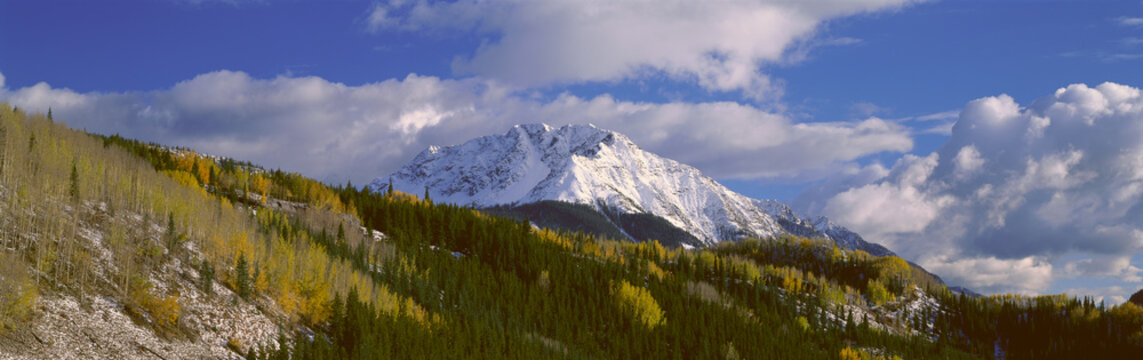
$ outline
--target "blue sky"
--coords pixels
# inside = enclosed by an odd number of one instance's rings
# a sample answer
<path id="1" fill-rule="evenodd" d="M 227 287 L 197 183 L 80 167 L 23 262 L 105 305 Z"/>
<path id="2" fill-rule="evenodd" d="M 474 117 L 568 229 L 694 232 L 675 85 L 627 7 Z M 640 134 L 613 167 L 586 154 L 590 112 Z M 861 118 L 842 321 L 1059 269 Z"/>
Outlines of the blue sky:
<path id="1" fill-rule="evenodd" d="M 1130 165 L 1137 147 L 1138 91 L 1143 82 L 1143 4 L 1139 1 L 850 1 L 679 3 L 670 6 L 639 2 L 209 1 L 0 1 L 0 98 L 28 109 L 52 108 L 58 119 L 80 128 L 185 146 L 303 173 L 327 181 L 361 184 L 394 170 L 427 146 L 455 144 L 477 135 L 500 133 L 516 122 L 591 123 L 625 132 L 644 148 L 695 166 L 745 195 L 787 201 L 803 212 L 826 215 L 956 283 L 991 292 L 1047 293 L 1065 291 L 1120 300 L 1140 286 L 1143 210 Z M 989 119 L 1015 124 L 985 133 Z M 1067 128 L 1068 121 L 1087 123 L 1086 127 Z"/>

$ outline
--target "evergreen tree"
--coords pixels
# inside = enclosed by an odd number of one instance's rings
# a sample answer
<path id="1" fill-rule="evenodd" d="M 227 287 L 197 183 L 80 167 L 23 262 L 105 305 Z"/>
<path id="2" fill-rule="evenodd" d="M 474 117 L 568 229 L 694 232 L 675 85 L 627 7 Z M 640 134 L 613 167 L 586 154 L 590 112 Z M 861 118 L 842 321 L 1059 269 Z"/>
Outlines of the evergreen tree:
<path id="1" fill-rule="evenodd" d="M 71 169 L 70 178 L 69 194 L 71 198 L 74 203 L 78 203 L 80 199 L 79 180 L 79 176 L 77 166 L 77 161 L 73 160 Z"/>
<path id="2" fill-rule="evenodd" d="M 251 287 L 248 264 L 244 254 L 240 254 L 236 262 L 235 279 L 235 284 L 238 295 L 243 299 L 248 299 L 251 294 Z"/>
<path id="3" fill-rule="evenodd" d="M 165 236 L 166 238 L 168 250 L 173 256 L 178 246 L 178 236 L 175 227 L 173 212 L 168 212 L 168 218 L 167 231 Z"/>
<path id="4" fill-rule="evenodd" d="M 203 292 L 209 295 L 213 293 L 213 280 L 214 272 L 213 268 L 211 264 L 208 260 L 204 259 L 200 267 L 200 280 Z"/>

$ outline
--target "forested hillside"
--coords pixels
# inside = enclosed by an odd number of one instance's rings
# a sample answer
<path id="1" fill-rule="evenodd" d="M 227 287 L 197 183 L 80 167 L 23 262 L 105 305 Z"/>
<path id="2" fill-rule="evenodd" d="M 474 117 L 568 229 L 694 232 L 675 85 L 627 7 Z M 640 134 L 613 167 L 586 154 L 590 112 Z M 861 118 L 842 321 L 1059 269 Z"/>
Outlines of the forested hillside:
<path id="1" fill-rule="evenodd" d="M 973 298 L 954 294 L 901 259 L 840 249 L 826 242 L 795 237 L 741 241 L 698 250 L 665 247 L 656 242 L 635 243 L 536 228 L 531 224 L 393 191 L 371 192 L 347 185 L 328 186 L 295 174 L 112 136 L 93 135 L 69 129 L 44 115 L 29 115 L 0 105 L 0 261 L 0 355 L 33 358 L 61 356 L 102 357 L 117 346 L 88 330 L 72 331 L 81 324 L 107 322 L 117 311 L 154 340 L 140 340 L 119 350 L 122 357 L 167 357 L 241 356 L 260 359 L 391 358 L 842 358 L 1100 358 L 1143 352 L 1143 310 L 1131 303 L 1111 307 L 1065 296 Z M 242 332 L 241 328 L 269 328 L 264 332 Z"/>

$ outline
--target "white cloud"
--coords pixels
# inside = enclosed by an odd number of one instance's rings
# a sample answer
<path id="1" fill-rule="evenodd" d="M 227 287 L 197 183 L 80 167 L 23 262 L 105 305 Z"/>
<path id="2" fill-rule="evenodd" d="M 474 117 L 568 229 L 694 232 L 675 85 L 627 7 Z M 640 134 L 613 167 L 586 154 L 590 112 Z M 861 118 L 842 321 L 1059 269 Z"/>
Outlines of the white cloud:
<path id="1" fill-rule="evenodd" d="M 1123 17 L 1116 18 L 1116 22 L 1121 25 L 1126 26 L 1143 26 L 1143 18 L 1139 17 L 1127 17 L 1125 16 Z"/>
<path id="2" fill-rule="evenodd" d="M 949 196 L 930 196 L 923 187 L 938 163 L 938 155 L 934 153 L 926 157 L 918 157 L 906 154 L 882 179 L 893 179 L 849 188 L 828 198 L 821 209 L 813 212 L 819 212 L 837 222 L 848 226 L 867 238 L 876 239 L 893 250 L 901 248 L 893 234 L 913 233 L 921 231 L 936 219 L 942 209 L 952 204 L 953 198 Z"/>
<path id="3" fill-rule="evenodd" d="M 920 260 L 919 264 L 928 270 L 940 275 L 948 282 L 952 284 L 959 284 L 984 293 L 1007 292 L 1029 295 L 1038 295 L 1047 290 L 1052 280 L 1052 264 L 1041 258 L 1032 256 L 1016 259 L 999 259 L 995 257 L 976 257 L 937 255 Z"/>
<path id="4" fill-rule="evenodd" d="M 879 106 L 871 102 L 862 101 L 853 103 L 850 107 L 850 112 L 862 117 L 867 117 L 872 116 L 876 114 L 886 113 L 892 110 L 891 109 L 884 107 Z"/>
<path id="5" fill-rule="evenodd" d="M 1045 286 L 1030 286 L 1018 278 L 1006 279 L 972 268 L 980 262 L 1000 262 L 1051 279 L 1053 275 L 1043 275 L 1044 264 L 1061 269 L 1057 276 L 1082 274 L 1115 278 L 1119 282 L 1139 279 L 1138 269 L 1126 261 L 1126 257 L 1143 251 L 1143 155 L 1143 96 L 1138 88 L 1106 82 L 1095 87 L 1078 84 L 1065 87 L 1022 108 L 1007 95 L 972 100 L 963 109 L 947 143 L 926 158 L 933 162 L 899 161 L 883 178 L 861 181 L 826 181 L 801 195 L 795 204 L 809 212 L 824 214 L 864 235 L 867 240 L 883 243 L 910 259 L 930 259 L 938 274 L 951 276 L 967 285 L 981 284 L 986 291 L 1037 291 Z"/>
<path id="6" fill-rule="evenodd" d="M 1143 281 L 1143 277 L 1139 276 L 1143 270 L 1131 264 L 1131 260 L 1130 256 L 1107 255 L 1109 256 L 1096 256 L 1073 261 L 1065 262 L 1062 270 L 1061 276 L 1065 278 L 1086 277 L 1114 277 L 1126 282 L 1137 283 Z"/>
<path id="7" fill-rule="evenodd" d="M 959 115 L 960 111 L 957 111 L 948 111 L 918 116 L 914 118 L 910 118 L 910 120 L 923 121 L 941 120 L 945 120 L 956 119 Z"/>
<path id="8" fill-rule="evenodd" d="M 1120 45 L 1127 47 L 1133 47 L 1139 45 L 1143 45 L 1143 38 L 1139 37 L 1127 37 L 1119 40 Z"/>
<path id="9" fill-rule="evenodd" d="M 456 113 L 451 111 L 442 113 L 437 111 L 433 107 L 426 106 L 426 107 L 402 113 L 399 117 L 397 122 L 391 125 L 390 129 L 399 131 L 406 136 L 413 135 L 419 132 L 424 128 L 438 125 L 444 118 L 451 117 Z"/>
<path id="10" fill-rule="evenodd" d="M 645 149 L 695 166 L 713 176 L 748 178 L 821 174 L 863 156 L 886 151 L 905 152 L 913 146 L 906 127 L 876 119 L 837 123 L 797 123 L 782 115 L 732 102 L 658 104 L 620 101 L 604 95 L 588 99 L 564 94 L 547 103 L 515 95 L 494 83 L 477 79 L 447 80 L 416 75 L 353 87 L 314 77 L 253 78 L 243 72 L 219 71 L 199 75 L 162 91 L 113 93 L 79 93 L 42 84 L 20 89 L 0 89 L 0 98 L 26 109 L 44 111 L 52 107 L 56 118 L 74 127 L 171 144 L 300 172 L 327 181 L 361 183 L 394 171 L 429 145 L 453 145 L 477 136 L 505 132 L 512 124 L 542 122 L 554 125 L 591 123 L 625 133 Z"/>
<path id="11" fill-rule="evenodd" d="M 985 160 L 981 157 L 980 153 L 974 146 L 970 145 L 961 148 L 954 159 L 956 177 L 961 178 L 966 178 L 970 176 L 984 164 Z"/>
<path id="12" fill-rule="evenodd" d="M 830 19 L 871 12 L 896 9 L 911 1 L 907 0 L 882 0 L 827 2 L 752 1 L 721 2 L 715 7 L 700 1 L 582 1 L 566 0 L 544 1 L 472 1 L 441 2 L 420 0 L 379 3 L 369 10 L 366 27 L 373 32 L 385 30 L 438 32 L 475 31 L 487 39 L 473 54 L 460 57 L 454 64 L 454 71 L 475 74 L 521 87 L 532 87 L 563 83 L 611 81 L 640 77 L 649 73 L 662 73 L 676 79 L 692 81 L 709 90 L 739 91 L 756 98 L 773 97 L 779 90 L 772 79 L 761 71 L 761 66 L 804 58 L 805 45 L 844 45 L 856 43 L 858 39 L 844 38 L 821 41 L 810 41 L 819 25 Z"/>

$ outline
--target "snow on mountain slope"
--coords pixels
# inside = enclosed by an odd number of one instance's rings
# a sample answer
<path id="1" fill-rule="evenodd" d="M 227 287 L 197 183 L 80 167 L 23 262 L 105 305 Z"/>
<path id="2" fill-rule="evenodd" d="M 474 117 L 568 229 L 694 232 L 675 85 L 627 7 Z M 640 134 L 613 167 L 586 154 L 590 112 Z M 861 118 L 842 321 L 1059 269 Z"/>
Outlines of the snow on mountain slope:
<path id="1" fill-rule="evenodd" d="M 597 211 L 616 210 L 623 213 L 656 215 L 696 237 L 706 244 L 748 237 L 764 237 L 790 233 L 798 235 L 831 239 L 848 248 L 862 249 L 878 255 L 890 253 L 878 245 L 866 243 L 859 236 L 822 218 L 810 221 L 800 218 L 786 205 L 770 200 L 755 200 L 731 191 L 692 167 L 642 150 L 624 135 L 589 125 L 569 125 L 557 129 L 543 124 L 516 125 L 505 134 L 480 137 L 456 146 L 428 148 L 396 173 L 375 179 L 369 186 L 375 191 L 384 191 L 391 181 L 395 190 L 416 194 L 427 191 L 434 201 L 477 207 L 526 204 L 544 200 L 556 200 L 593 206 Z"/>

